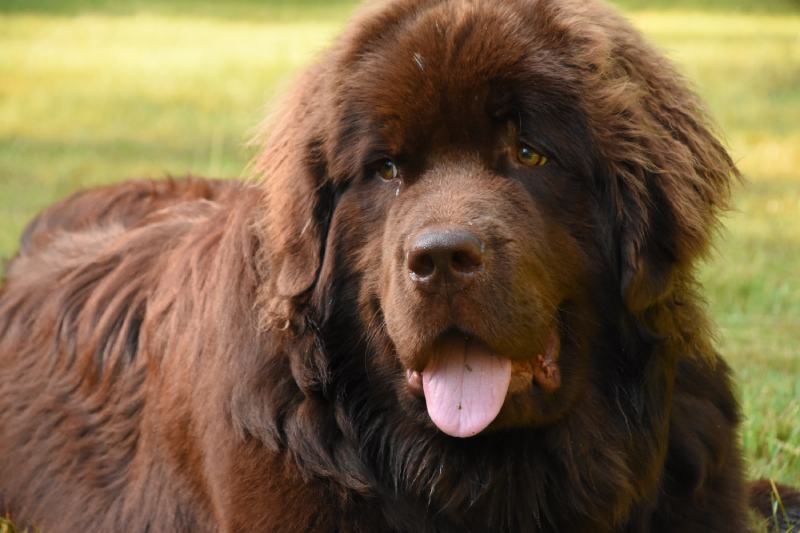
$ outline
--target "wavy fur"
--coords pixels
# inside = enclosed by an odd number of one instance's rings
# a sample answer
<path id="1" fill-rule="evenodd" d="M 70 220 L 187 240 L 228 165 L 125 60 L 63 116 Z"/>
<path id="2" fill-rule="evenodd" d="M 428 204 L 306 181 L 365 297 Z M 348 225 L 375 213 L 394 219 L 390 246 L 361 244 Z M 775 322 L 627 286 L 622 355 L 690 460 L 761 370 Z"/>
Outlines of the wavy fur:
<path id="1" fill-rule="evenodd" d="M 695 281 L 694 264 L 704 255 L 737 170 L 713 131 L 700 103 L 669 63 L 603 3 L 572 0 L 397 0 L 372 5 L 360 13 L 332 50 L 302 76 L 270 122 L 256 166 L 262 185 L 196 179 L 130 183 L 82 192 L 45 211 L 29 226 L 0 294 L 0 498 L 17 519 L 49 530 L 148 531 L 746 531 L 747 506 L 736 434 L 739 417 L 728 368 L 713 348 L 711 331 Z M 403 335 L 424 334 L 406 292 L 387 298 L 392 252 L 403 226 L 433 212 L 470 217 L 476 204 L 493 215 L 486 231 L 511 231 L 496 266 L 515 273 L 512 258 L 541 257 L 542 269 L 539 309 L 557 310 L 564 346 L 564 390 L 542 401 L 551 414 L 546 422 L 501 429 L 466 440 L 450 439 L 434 429 L 419 402 L 403 391 Z M 412 141 L 391 138 L 442 102 L 462 111 L 445 114 L 438 124 L 472 120 L 471 98 L 485 88 L 516 95 L 513 125 L 535 124 L 560 152 L 563 176 L 548 189 L 524 189 L 554 199 L 539 205 L 485 168 L 478 148 L 459 158 L 430 155 L 415 181 L 388 193 L 362 175 L 374 152 Z M 529 311 L 498 278 L 475 312 L 511 318 L 494 326 L 498 337 L 515 337 L 516 318 Z M 558 238 L 554 248 L 541 236 L 543 227 Z M 477 132 L 466 123 L 447 132 Z M 370 113 L 388 112 L 382 123 Z"/>

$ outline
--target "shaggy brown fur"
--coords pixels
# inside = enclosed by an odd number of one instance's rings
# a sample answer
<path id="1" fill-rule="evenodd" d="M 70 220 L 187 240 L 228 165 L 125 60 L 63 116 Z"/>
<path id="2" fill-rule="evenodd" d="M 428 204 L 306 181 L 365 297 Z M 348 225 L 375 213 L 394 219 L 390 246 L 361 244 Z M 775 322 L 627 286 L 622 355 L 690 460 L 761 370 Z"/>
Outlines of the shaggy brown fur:
<path id="1" fill-rule="evenodd" d="M 571 531 L 745 531 L 746 504 L 736 432 L 739 416 L 728 368 L 714 349 L 694 277 L 694 265 L 704 253 L 736 168 L 709 128 L 700 104 L 673 68 L 602 2 L 579 0 L 393 0 L 367 8 L 326 56 L 304 74 L 275 117 L 258 166 L 263 186 L 204 181 L 136 182 L 81 193 L 44 212 L 27 230 L 0 297 L 0 495 L 15 517 L 49 531 Z M 414 375 L 435 360 L 442 337 L 464 335 L 514 362 L 513 387 L 494 423 L 475 437 L 448 437 L 433 425 Z M 408 259 L 420 246 L 447 233 L 478 244 L 456 267 L 468 269 L 442 284 Z M 516 153 L 523 142 L 550 158 L 547 166 L 522 165 Z M 534 355 L 559 347 L 539 368 Z"/>

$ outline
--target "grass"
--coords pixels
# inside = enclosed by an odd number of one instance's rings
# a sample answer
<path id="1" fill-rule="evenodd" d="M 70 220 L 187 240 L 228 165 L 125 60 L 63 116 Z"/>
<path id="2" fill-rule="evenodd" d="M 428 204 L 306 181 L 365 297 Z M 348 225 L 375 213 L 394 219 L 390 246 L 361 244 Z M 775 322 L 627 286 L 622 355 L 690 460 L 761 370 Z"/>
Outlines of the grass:
<path id="1" fill-rule="evenodd" d="M 239 176 L 252 153 L 245 144 L 272 96 L 338 32 L 352 3 L 315 1 L 302 4 L 279 0 L 212 2 L 133 0 L 4 0 L 0 7 L 0 257 L 10 257 L 26 221 L 44 206 L 79 188 L 133 176 L 193 173 L 224 176 Z M 800 8 L 796 0 L 675 2 L 628 0 L 622 3 L 635 23 L 676 61 L 706 99 L 748 181 L 736 191 L 735 209 L 726 217 L 716 256 L 702 268 L 711 308 L 720 328 L 721 348 L 736 371 L 746 418 L 742 437 L 751 475 L 800 486 L 800 141 Z"/>

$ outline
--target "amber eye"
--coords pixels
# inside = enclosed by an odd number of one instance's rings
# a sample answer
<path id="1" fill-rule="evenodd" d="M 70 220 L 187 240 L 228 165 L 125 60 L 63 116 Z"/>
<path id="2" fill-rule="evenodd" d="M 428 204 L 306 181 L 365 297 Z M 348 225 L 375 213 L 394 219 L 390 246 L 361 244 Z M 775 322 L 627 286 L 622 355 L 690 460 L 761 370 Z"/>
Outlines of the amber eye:
<path id="1" fill-rule="evenodd" d="M 531 147 L 521 143 L 518 148 L 517 155 L 518 160 L 523 164 L 527 166 L 534 167 L 545 166 L 548 162 L 548 158 L 545 156 L 537 152 Z"/>
<path id="2" fill-rule="evenodd" d="M 376 174 L 382 179 L 386 181 L 391 181 L 397 178 L 399 174 L 399 171 L 395 163 L 391 159 L 387 159 L 380 163 L 380 165 L 377 169 Z"/>

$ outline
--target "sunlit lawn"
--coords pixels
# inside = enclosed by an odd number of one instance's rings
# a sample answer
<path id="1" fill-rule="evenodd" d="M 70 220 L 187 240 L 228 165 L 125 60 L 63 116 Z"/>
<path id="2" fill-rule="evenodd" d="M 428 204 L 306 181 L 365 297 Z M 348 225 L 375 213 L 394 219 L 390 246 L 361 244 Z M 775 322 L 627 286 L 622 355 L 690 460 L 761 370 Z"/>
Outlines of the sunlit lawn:
<path id="1" fill-rule="evenodd" d="M 265 105 L 286 80 L 329 42 L 349 14 L 349 6 L 318 2 L 307 8 L 276 0 L 205 3 L 194 9 L 190 2 L 104 1 L 25 2 L 8 0 L 0 8 L 0 256 L 10 257 L 25 222 L 40 208 L 78 188 L 128 177 L 192 173 L 219 176 L 241 176 L 252 153 L 245 143 L 265 111 Z M 736 191 L 736 209 L 726 218 L 726 230 L 718 241 L 718 255 L 702 270 L 711 306 L 720 328 L 721 347 L 738 373 L 746 416 L 743 437 L 753 476 L 767 476 L 800 485 L 800 148 L 800 14 L 790 14 L 791 1 L 752 3 L 742 14 L 726 8 L 726 0 L 708 0 L 709 11 L 630 11 L 633 21 L 676 60 L 706 98 L 749 182 Z"/>

